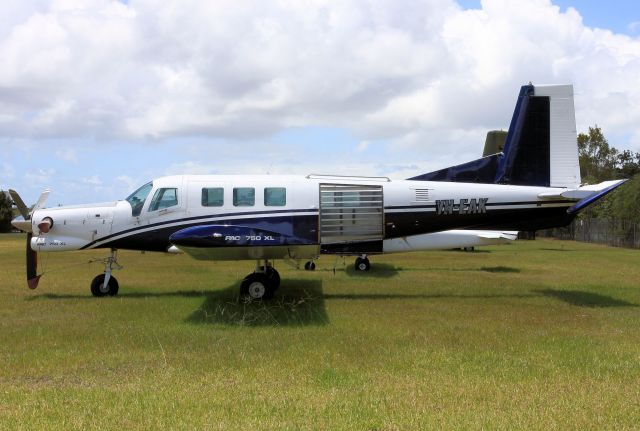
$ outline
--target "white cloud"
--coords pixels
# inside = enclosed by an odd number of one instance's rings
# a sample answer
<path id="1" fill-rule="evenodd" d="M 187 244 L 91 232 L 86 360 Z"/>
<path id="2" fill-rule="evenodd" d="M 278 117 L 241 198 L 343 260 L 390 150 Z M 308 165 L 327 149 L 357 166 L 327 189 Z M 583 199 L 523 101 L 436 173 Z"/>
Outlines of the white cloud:
<path id="1" fill-rule="evenodd" d="M 99 176 L 95 175 L 93 175 L 93 176 L 85 178 L 83 178 L 81 182 L 87 185 L 96 186 L 101 186 L 103 183 Z"/>
<path id="2" fill-rule="evenodd" d="M 0 5 L 0 133 L 12 138 L 95 138 L 160 139 L 193 135 L 222 139 L 255 138 L 242 144 L 254 148 L 254 142 L 289 127 L 324 126 L 347 129 L 362 142 L 385 139 L 429 157 L 440 157 L 465 137 L 480 147 L 484 129 L 507 127 L 520 84 L 574 82 L 579 130 L 596 123 L 630 136 L 637 132 L 640 115 L 640 88 L 635 83 L 640 75 L 640 39 L 586 27 L 574 7 L 563 13 L 548 0 L 483 0 L 481 9 L 461 10 L 453 0 L 267 2 L 132 1 L 127 4 L 108 0 L 70 1 L 55 0 L 51 2 L 7 2 Z M 197 163 L 166 168 L 169 173 L 177 168 L 210 173 L 215 168 Z"/>

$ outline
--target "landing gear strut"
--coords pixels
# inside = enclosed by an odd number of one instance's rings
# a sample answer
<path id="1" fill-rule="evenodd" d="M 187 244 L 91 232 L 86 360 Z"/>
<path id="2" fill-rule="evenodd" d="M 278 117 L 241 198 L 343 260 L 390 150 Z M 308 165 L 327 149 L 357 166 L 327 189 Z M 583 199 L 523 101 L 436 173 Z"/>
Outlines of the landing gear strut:
<path id="1" fill-rule="evenodd" d="M 371 270 L 370 269 L 370 264 L 369 260 L 366 255 L 362 255 L 362 256 L 357 257 L 355 261 L 355 270 L 358 271 L 362 271 L 362 272 Z"/>
<path id="2" fill-rule="evenodd" d="M 91 283 L 91 292 L 95 297 L 109 296 L 113 296 L 117 295 L 119 288 L 118 280 L 112 276 L 112 269 L 119 269 L 123 268 L 117 263 L 117 250 L 112 248 L 110 255 L 105 261 L 105 272 L 96 276 Z"/>
<path id="3" fill-rule="evenodd" d="M 271 299 L 280 285 L 280 278 L 279 274 L 265 258 L 264 265 L 260 266 L 260 261 L 257 262 L 256 269 L 254 272 L 246 276 L 241 283 L 240 290 L 241 296 L 247 297 L 253 300 L 262 299 Z"/>

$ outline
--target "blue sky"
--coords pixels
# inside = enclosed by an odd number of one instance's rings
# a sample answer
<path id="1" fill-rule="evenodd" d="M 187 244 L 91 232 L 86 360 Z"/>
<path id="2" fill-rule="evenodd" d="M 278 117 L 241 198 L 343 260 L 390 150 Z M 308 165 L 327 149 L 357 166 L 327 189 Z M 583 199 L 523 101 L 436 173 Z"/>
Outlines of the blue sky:
<path id="1" fill-rule="evenodd" d="M 584 24 L 590 27 L 597 27 L 610 30 L 619 33 L 631 35 L 636 35 L 640 34 L 640 2 L 633 0 L 612 0 L 608 1 L 592 0 L 552 0 L 553 4 L 559 6 L 563 12 L 570 7 L 575 8 L 580 14 L 583 20 Z M 477 9 L 481 8 L 481 0 L 459 0 L 458 3 L 463 7 L 469 9 Z"/>
<path id="2" fill-rule="evenodd" d="M 576 111 L 579 132 L 597 123 L 615 147 L 640 151 L 640 5 L 630 1 L 593 1 L 503 0 L 469 1 L 435 0 L 318 2 L 303 8 L 284 4 L 252 7 L 250 2 L 221 7 L 214 3 L 166 1 L 160 5 L 134 0 L 124 3 L 101 0 L 86 1 L 81 8 L 69 0 L 27 2 L 12 0 L 0 4 L 0 57 L 4 59 L 0 75 L 0 189 L 16 188 L 28 203 L 36 200 L 42 188 L 51 187 L 50 205 L 103 201 L 121 198 L 152 177 L 182 173 L 329 173 L 407 177 L 475 158 L 481 153 L 486 130 L 507 128 L 519 86 L 525 83 L 574 83 L 576 94 Z"/>

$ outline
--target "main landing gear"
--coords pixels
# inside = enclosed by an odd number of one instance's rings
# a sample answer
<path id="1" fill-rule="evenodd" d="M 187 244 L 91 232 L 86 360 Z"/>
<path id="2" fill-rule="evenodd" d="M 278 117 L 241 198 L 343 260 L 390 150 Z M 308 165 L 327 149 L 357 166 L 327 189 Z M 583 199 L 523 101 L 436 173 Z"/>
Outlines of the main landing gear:
<path id="1" fill-rule="evenodd" d="M 112 269 L 123 269 L 117 262 L 117 249 L 112 249 L 109 257 L 104 260 L 105 266 L 105 272 L 96 276 L 91 283 L 91 292 L 95 297 L 109 296 L 113 296 L 117 295 L 119 288 L 118 280 L 112 276 Z"/>
<path id="2" fill-rule="evenodd" d="M 265 258 L 264 265 L 260 266 L 260 260 L 257 261 L 256 270 L 252 273 L 246 276 L 241 283 L 240 290 L 241 296 L 250 298 L 251 300 L 264 299 L 271 299 L 280 285 L 280 275 Z"/>
<path id="3" fill-rule="evenodd" d="M 355 263 L 355 270 L 357 271 L 366 272 L 364 271 L 369 271 L 371 266 L 369 260 L 365 254 L 362 255 L 356 258 Z"/>

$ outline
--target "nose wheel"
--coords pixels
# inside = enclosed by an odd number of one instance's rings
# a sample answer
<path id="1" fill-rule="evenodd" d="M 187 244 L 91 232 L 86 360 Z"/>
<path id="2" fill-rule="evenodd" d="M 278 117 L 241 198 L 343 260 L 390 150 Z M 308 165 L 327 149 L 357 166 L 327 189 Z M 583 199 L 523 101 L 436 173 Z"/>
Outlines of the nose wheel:
<path id="1" fill-rule="evenodd" d="M 117 295 L 119 289 L 119 285 L 117 279 L 111 276 L 105 285 L 105 274 L 99 274 L 92 280 L 91 285 L 91 292 L 94 296 L 98 297 L 107 296 L 113 296 Z"/>
<path id="2" fill-rule="evenodd" d="M 117 261 L 117 250 L 112 249 L 109 257 L 104 260 L 105 266 L 105 270 L 103 274 L 99 274 L 92 280 L 90 288 L 92 295 L 96 297 L 111 296 L 117 295 L 119 290 L 119 285 L 117 280 L 112 274 L 113 269 L 122 269 L 122 266 L 119 265 Z"/>

